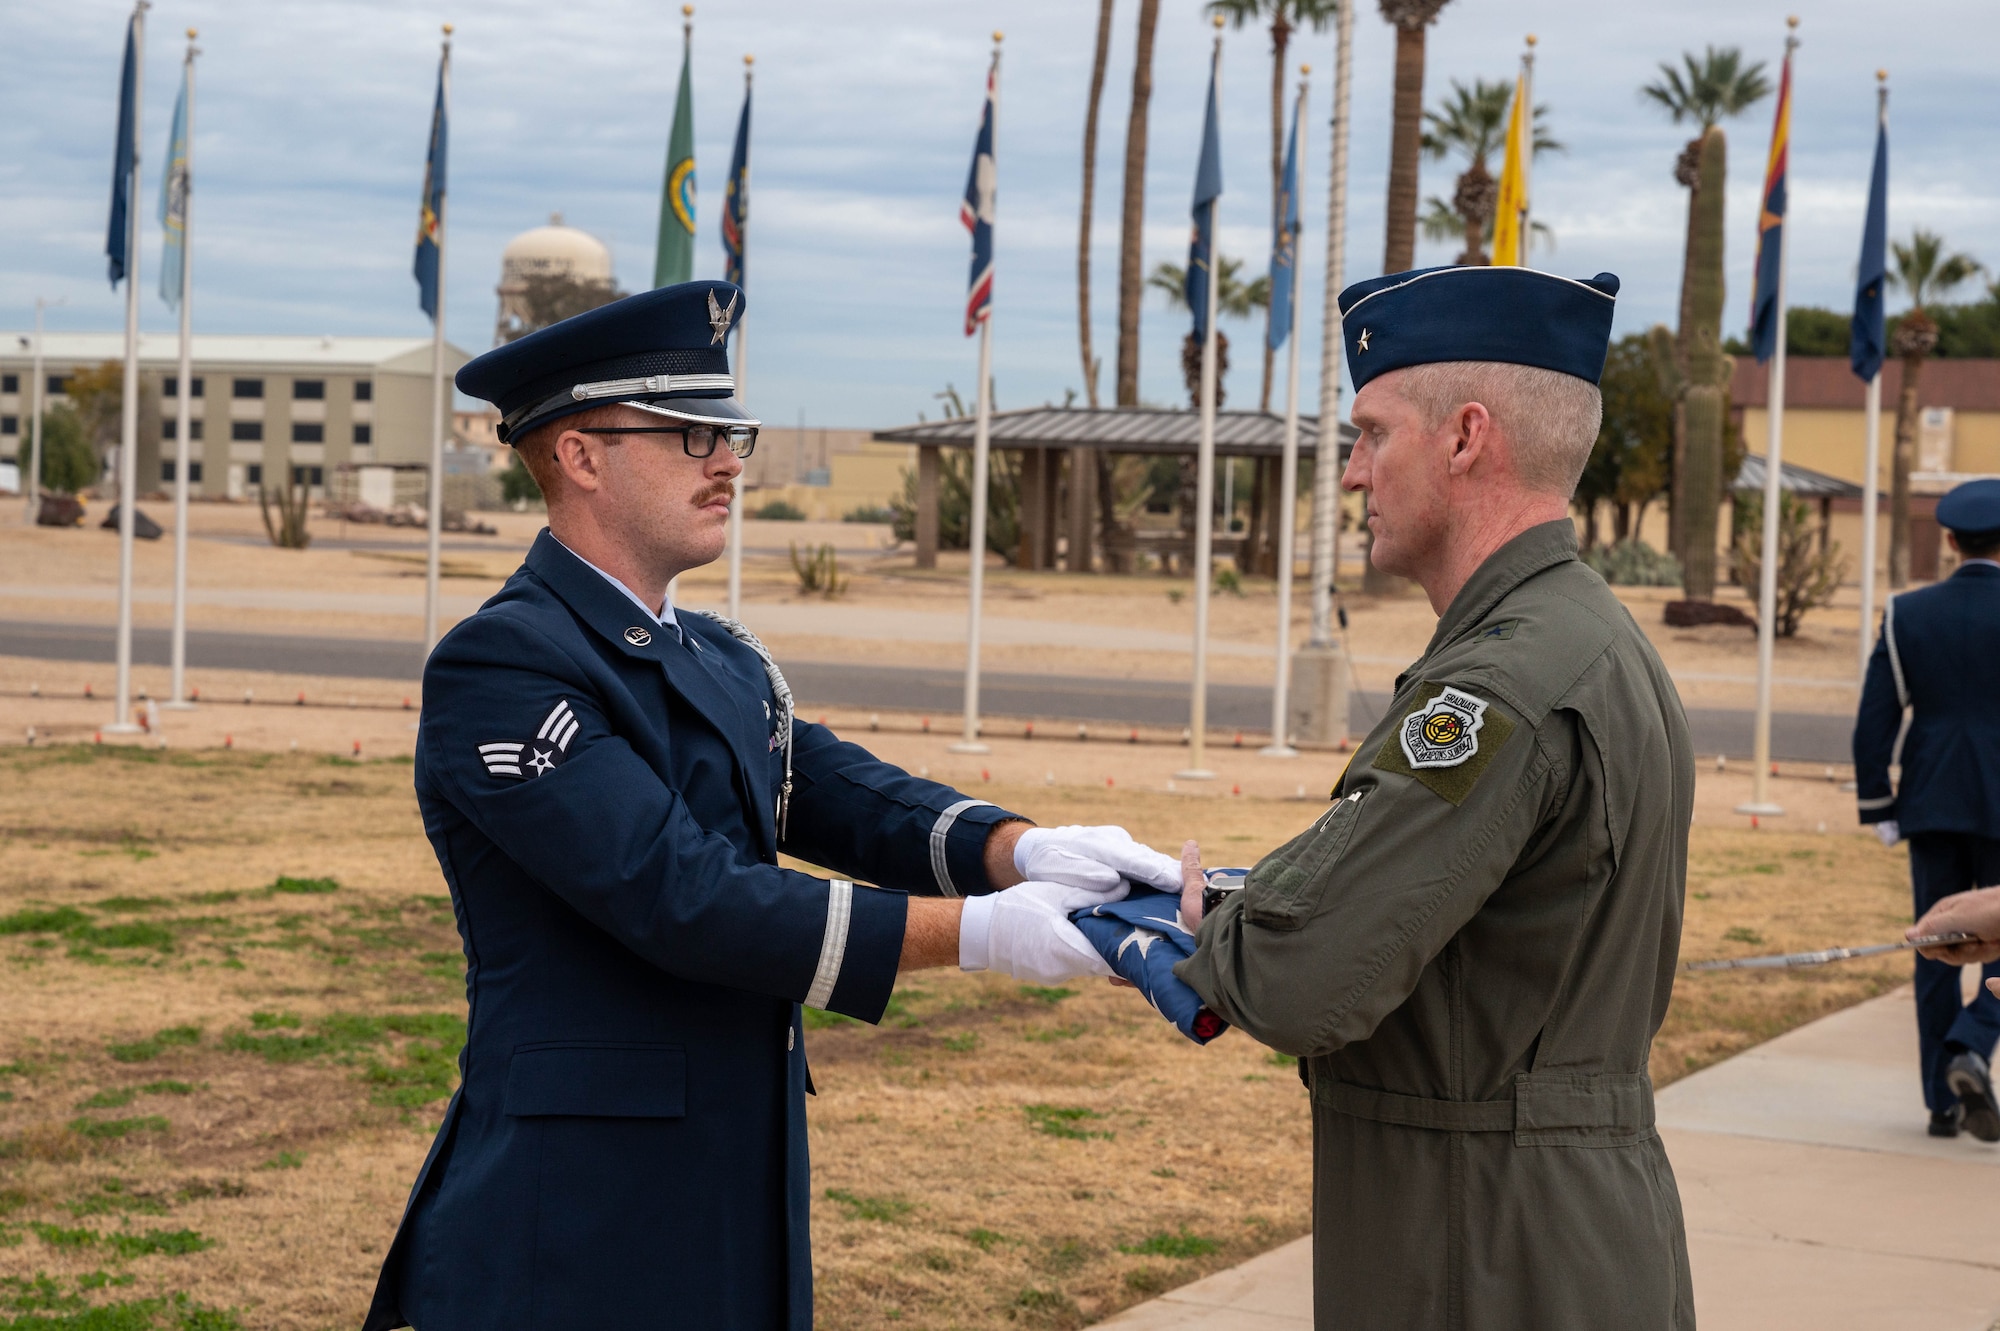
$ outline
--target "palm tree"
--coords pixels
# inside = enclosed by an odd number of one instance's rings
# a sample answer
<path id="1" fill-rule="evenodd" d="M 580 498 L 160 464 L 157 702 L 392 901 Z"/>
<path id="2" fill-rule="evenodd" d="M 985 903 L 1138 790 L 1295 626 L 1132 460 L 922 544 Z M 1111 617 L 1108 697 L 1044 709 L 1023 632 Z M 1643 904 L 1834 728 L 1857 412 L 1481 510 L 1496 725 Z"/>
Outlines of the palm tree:
<path id="1" fill-rule="evenodd" d="M 1099 406 L 1098 374 L 1102 362 L 1093 355 L 1090 300 L 1091 236 L 1094 206 L 1094 185 L 1099 112 L 1104 83 L 1115 0 L 1101 0 L 1084 133 L 1078 260 L 1078 303 L 1080 350 L 1085 390 L 1089 405 L 1094 409 Z"/>
<path id="2" fill-rule="evenodd" d="M 1907 244 L 1895 241 L 1891 246 L 1893 260 L 1889 283 L 1909 293 L 1912 308 L 1899 321 L 1890 338 L 1889 352 L 1901 360 L 1903 368 L 1892 457 L 1891 532 L 1889 555 L 1889 578 L 1891 589 L 1902 589 L 1908 585 L 1910 566 L 1909 484 L 1916 448 L 1919 382 L 1923 366 L 1938 344 L 1938 326 L 1926 310 L 1927 303 L 1943 296 L 1984 270 L 1978 261 L 1963 253 L 1946 253 L 1943 238 L 1918 227 Z"/>
<path id="3" fill-rule="evenodd" d="M 1680 374 L 1687 375 L 1694 328 L 1692 310 L 1702 150 L 1709 133 L 1720 134 L 1719 121 L 1739 114 L 1769 94 L 1772 88 L 1761 61 L 1744 66 L 1740 49 L 1709 46 L 1699 60 L 1690 52 L 1683 52 L 1681 69 L 1663 61 L 1660 80 L 1641 88 L 1641 97 L 1664 109 L 1674 124 L 1692 123 L 1697 131 L 1675 160 L 1674 179 L 1690 192 L 1675 352 Z M 1687 441 L 1684 415 L 1677 406 L 1673 453 L 1669 524 L 1669 548 L 1684 561 L 1687 515 L 1681 479 L 1685 469 Z M 1726 142 L 1718 145 L 1716 189 L 1725 187 Z"/>
<path id="4" fill-rule="evenodd" d="M 1463 265 L 1485 265 L 1491 262 L 1484 246 L 1492 234 L 1499 186 L 1486 164 L 1489 156 L 1504 149 L 1513 85 L 1505 81 L 1475 80 L 1471 89 L 1453 80 L 1451 96 L 1436 110 L 1426 112 L 1421 144 L 1424 154 L 1439 161 L 1457 151 L 1468 161 L 1468 168 L 1459 175 L 1451 204 L 1433 196 L 1422 224 L 1427 239 L 1463 238 L 1464 250 L 1454 262 Z M 1547 107 L 1537 106 L 1533 111 L 1532 154 L 1563 150 L 1563 145 L 1545 133 L 1541 124 Z"/>
<path id="5" fill-rule="evenodd" d="M 1246 283 L 1240 279 L 1244 260 L 1218 254 L 1217 266 L 1218 282 L 1215 296 L 1219 318 L 1248 319 L 1257 309 L 1269 310 L 1271 285 L 1269 275 L 1260 276 Z M 1169 262 L 1159 262 L 1147 279 L 1147 287 L 1165 294 L 1170 307 L 1188 311 L 1185 293 L 1185 268 Z M 1191 330 L 1184 340 L 1182 364 L 1192 406 L 1199 407 L 1202 346 Z M 1228 338 L 1217 327 L 1216 405 L 1219 411 L 1224 401 L 1224 380 L 1227 370 Z"/>
<path id="6" fill-rule="evenodd" d="M 1207 13 L 1224 17 L 1237 29 L 1268 17 L 1272 41 L 1271 128 L 1272 216 L 1274 231 L 1279 221 L 1278 213 L 1282 200 L 1284 83 L 1288 45 L 1294 31 L 1304 26 L 1321 32 L 1338 14 L 1340 0 L 1208 0 Z M 1273 383 L 1274 355 L 1267 326 L 1264 347 L 1260 410 L 1269 411 Z"/>
<path id="7" fill-rule="evenodd" d="M 1425 31 L 1449 0 L 1378 0 L 1380 14 L 1396 28 L 1391 156 L 1386 209 L 1384 272 L 1400 272 L 1414 265 L 1422 128 L 1423 83 L 1425 68 Z"/>
<path id="8" fill-rule="evenodd" d="M 1160 0 L 1140 0 L 1131 103 L 1127 123 L 1122 206 L 1116 401 L 1121 407 L 1139 404 L 1139 329 L 1140 305 L 1144 287 L 1143 254 L 1144 203 L 1148 113 L 1152 86 L 1152 54 Z"/>

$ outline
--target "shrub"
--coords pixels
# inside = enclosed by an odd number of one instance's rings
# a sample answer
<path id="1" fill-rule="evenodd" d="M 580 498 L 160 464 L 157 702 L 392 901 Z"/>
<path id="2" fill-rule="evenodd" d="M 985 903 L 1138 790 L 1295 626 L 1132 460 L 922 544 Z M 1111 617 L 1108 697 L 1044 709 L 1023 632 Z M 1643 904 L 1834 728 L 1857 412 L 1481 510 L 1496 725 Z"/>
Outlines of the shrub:
<path id="1" fill-rule="evenodd" d="M 791 561 L 803 594 L 835 599 L 846 590 L 848 582 L 839 575 L 836 550 L 830 543 L 811 548 L 802 556 L 797 543 L 791 544 Z"/>
<path id="2" fill-rule="evenodd" d="M 1683 575 L 1681 562 L 1669 553 L 1657 551 L 1642 541 L 1629 540 L 1607 547 L 1599 546 L 1581 554 L 1582 561 L 1612 585 L 1637 586 L 1677 586 L 1681 584 Z"/>
<path id="3" fill-rule="evenodd" d="M 805 521 L 807 516 L 804 511 L 782 499 L 775 499 L 750 512 L 750 516 L 767 521 Z"/>
<path id="4" fill-rule="evenodd" d="M 1830 542 L 1819 549 L 1819 538 L 1812 528 L 1807 503 L 1786 492 L 1781 497 L 1778 540 L 1779 561 L 1776 579 L 1776 637 L 1794 637 L 1807 610 L 1830 604 L 1849 567 L 1838 543 Z M 1747 491 L 1737 496 L 1734 559 L 1738 581 L 1755 596 L 1761 584 L 1763 494 Z"/>
<path id="5" fill-rule="evenodd" d="M 861 505 L 843 515 L 841 521 L 845 523 L 893 525 L 897 516 L 892 508 L 881 505 Z"/>

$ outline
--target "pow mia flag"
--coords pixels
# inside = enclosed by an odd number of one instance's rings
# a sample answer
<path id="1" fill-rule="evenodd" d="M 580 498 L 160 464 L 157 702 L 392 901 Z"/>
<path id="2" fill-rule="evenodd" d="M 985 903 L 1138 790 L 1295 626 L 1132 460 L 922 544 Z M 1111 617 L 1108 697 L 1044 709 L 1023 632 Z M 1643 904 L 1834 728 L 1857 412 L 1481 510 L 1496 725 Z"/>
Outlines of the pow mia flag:
<path id="1" fill-rule="evenodd" d="M 489 775 L 499 778 L 524 780 L 545 774 L 562 763 L 568 745 L 580 726 L 566 699 L 560 701 L 544 720 L 533 738 L 527 741 L 498 741 L 478 745 L 478 753 Z"/>

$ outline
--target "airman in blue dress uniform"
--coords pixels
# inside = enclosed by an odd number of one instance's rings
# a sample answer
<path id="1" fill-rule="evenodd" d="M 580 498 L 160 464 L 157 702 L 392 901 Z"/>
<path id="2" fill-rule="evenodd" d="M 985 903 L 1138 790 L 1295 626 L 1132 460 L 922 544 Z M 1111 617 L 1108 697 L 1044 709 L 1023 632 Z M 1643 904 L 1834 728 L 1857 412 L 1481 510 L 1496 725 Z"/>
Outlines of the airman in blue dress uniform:
<path id="1" fill-rule="evenodd" d="M 758 424 L 734 397 L 725 340 L 745 298 L 727 283 L 695 282 L 632 296 L 479 356 L 457 375 L 460 390 L 497 403 L 502 427 L 549 499 L 550 522 L 504 589 L 442 640 L 427 663 L 414 784 L 464 940 L 470 1013 L 461 1077 L 385 1262 L 365 1328 L 810 1328 L 812 1312 L 802 1003 L 875 1022 L 901 969 L 953 963 L 1047 981 L 1110 971 L 1069 922 L 1066 911 L 1122 895 L 1128 878 L 1171 886 L 1178 868 L 1114 828 L 1035 829 L 1010 812 L 894 767 L 794 715 L 780 670 L 741 624 L 676 609 L 665 597 L 670 578 L 719 555 L 733 486 Z M 779 867 L 779 850 L 833 871 L 826 877 Z"/>
<path id="2" fill-rule="evenodd" d="M 1876 827 L 1886 845 L 1908 839 L 1916 914 L 1922 916 L 1947 896 L 2000 882 L 2000 478 L 1963 483 L 1939 501 L 1935 515 L 1964 559 L 1950 578 L 1890 600 L 1867 674 L 1853 739 L 1860 820 Z M 1932 1136 L 1955 1137 L 1961 1128 L 1984 1141 L 2000 1141 L 2000 1113 L 1990 1078 L 1989 1061 L 2000 1034 L 2000 999 L 1982 987 L 1971 1004 L 1961 1000 L 1959 966 L 1919 956 L 1914 965 L 1923 1085 Z M 1985 978 L 2000 977 L 2000 963 L 1987 963 Z M 1900 783 L 1891 784 L 1891 767 L 1900 767 Z"/>

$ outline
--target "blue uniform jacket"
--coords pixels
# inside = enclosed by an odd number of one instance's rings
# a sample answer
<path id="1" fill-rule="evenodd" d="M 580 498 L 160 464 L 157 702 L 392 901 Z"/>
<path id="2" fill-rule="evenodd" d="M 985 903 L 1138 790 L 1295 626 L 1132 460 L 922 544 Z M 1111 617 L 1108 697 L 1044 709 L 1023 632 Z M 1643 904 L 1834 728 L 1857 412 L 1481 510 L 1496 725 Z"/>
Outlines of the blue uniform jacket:
<path id="1" fill-rule="evenodd" d="M 414 776 L 423 818 L 449 887 L 467 960 L 469 1031 L 461 1077 L 384 1264 L 364 1331 L 414 1324 L 421 1331 L 608 1327 L 810 1329 L 812 1313 L 802 1002 L 873 1022 L 884 1012 L 898 965 L 908 894 L 987 892 L 982 850 L 991 825 L 1013 815 L 881 762 L 822 727 L 798 723 L 786 852 L 844 876 L 833 881 L 777 867 L 776 803 L 782 776 L 767 676 L 756 654 L 706 617 L 684 614 L 685 645 L 544 531 L 507 587 L 444 638 L 428 661 Z"/>
<path id="2" fill-rule="evenodd" d="M 1860 818 L 1864 824 L 1896 819 L 1903 833 L 1954 832 L 2000 838 L 2000 567 L 1967 562 L 1946 580 L 1893 598 L 1885 609 L 1880 637 L 1871 657 L 1853 739 Z M 1889 768 L 1901 764 L 1900 785 L 1891 787 Z"/>

